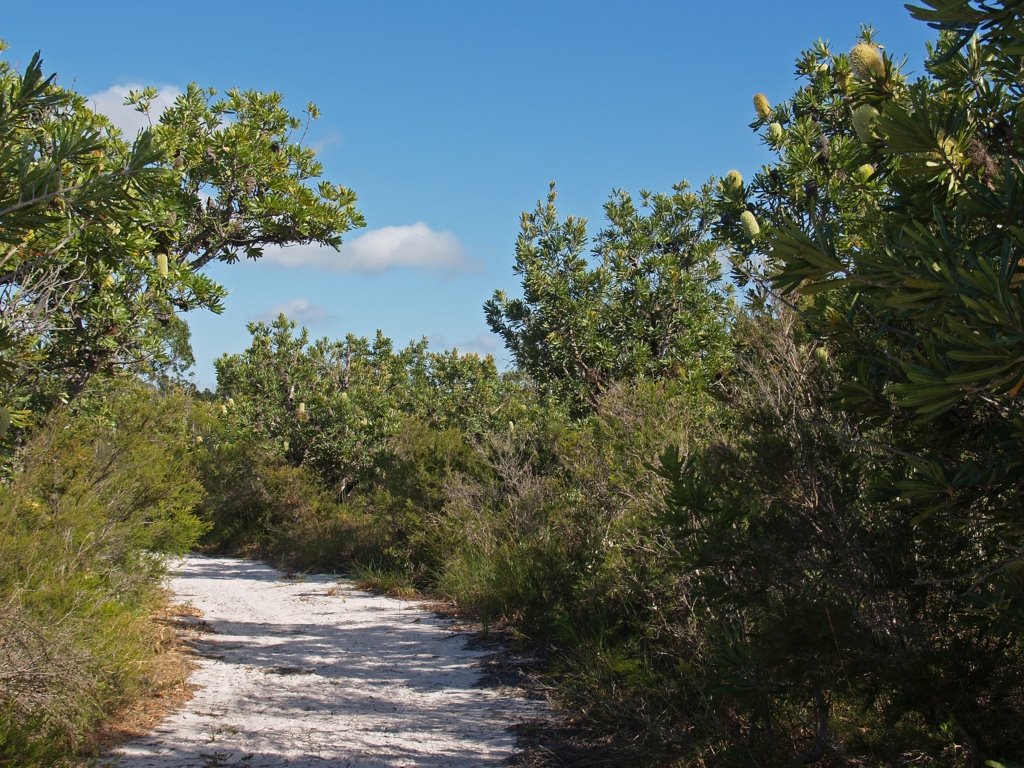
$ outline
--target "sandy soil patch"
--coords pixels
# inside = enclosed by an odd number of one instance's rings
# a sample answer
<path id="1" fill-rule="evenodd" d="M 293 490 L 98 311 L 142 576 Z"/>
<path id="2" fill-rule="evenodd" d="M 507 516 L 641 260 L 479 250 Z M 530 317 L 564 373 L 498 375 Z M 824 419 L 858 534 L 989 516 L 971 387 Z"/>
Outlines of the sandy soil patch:
<path id="1" fill-rule="evenodd" d="M 189 556 L 174 573 L 169 586 L 177 598 L 200 610 L 205 631 L 192 640 L 200 662 L 190 681 L 196 693 L 182 710 L 164 720 L 149 736 L 121 745 L 105 763 L 118 768 L 181 768 L 225 766 L 252 768 L 429 768 L 499 765 L 515 752 L 514 724 L 538 718 L 538 707 L 507 688 L 480 687 L 481 662 L 488 652 L 466 649 L 466 636 L 451 632 L 446 621 L 412 603 L 360 591 L 350 583 L 330 577 L 289 578 L 259 562 Z"/>

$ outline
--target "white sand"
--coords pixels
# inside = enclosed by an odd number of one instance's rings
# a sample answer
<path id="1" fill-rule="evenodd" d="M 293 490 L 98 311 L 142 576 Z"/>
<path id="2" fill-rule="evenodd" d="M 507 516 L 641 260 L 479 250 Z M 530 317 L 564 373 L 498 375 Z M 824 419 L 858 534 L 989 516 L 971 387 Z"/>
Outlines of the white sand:
<path id="1" fill-rule="evenodd" d="M 173 575 L 170 585 L 178 600 L 193 604 L 213 631 L 199 641 L 200 664 L 190 680 L 199 688 L 185 709 L 167 718 L 151 736 L 119 747 L 111 764 L 121 768 L 174 768 L 226 766 L 312 768 L 412 768 L 498 765 L 515 752 L 515 738 L 508 727 L 538 715 L 536 705 L 516 697 L 515 691 L 476 687 L 482 673 L 478 667 L 486 652 L 464 650 L 467 637 L 449 631 L 444 620 L 414 604 L 356 590 L 352 584 L 326 576 L 290 579 L 265 565 L 251 561 L 190 556 Z"/>

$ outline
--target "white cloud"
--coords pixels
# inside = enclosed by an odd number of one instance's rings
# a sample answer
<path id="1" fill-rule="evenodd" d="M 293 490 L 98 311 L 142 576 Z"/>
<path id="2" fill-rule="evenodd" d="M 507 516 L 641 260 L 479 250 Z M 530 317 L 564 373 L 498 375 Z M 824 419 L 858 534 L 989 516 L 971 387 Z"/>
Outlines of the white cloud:
<path id="1" fill-rule="evenodd" d="M 340 252 L 313 244 L 284 247 L 267 247 L 263 258 L 265 262 L 287 267 L 312 267 L 338 272 L 360 272 L 377 273 L 398 267 L 412 267 L 451 272 L 469 269 L 473 266 L 459 240 L 451 232 L 433 230 L 422 221 L 411 225 L 386 227 L 368 231 L 344 243 Z"/>
<path id="2" fill-rule="evenodd" d="M 123 103 L 130 91 L 143 89 L 144 85 L 134 83 L 113 85 L 104 91 L 87 96 L 87 101 L 93 110 L 107 116 L 122 132 L 125 138 L 130 141 L 143 129 L 150 127 L 150 119 L 155 123 L 163 112 L 183 92 L 176 86 L 170 85 L 161 87 L 151 104 L 150 118 Z"/>
<path id="3" fill-rule="evenodd" d="M 331 133 L 311 143 L 310 148 L 319 156 L 327 149 L 332 146 L 344 143 L 344 135 L 337 131 L 332 131 Z"/>
<path id="4" fill-rule="evenodd" d="M 330 311 L 324 306 L 313 303 L 306 298 L 300 297 L 273 306 L 257 316 L 257 320 L 271 322 L 280 314 L 284 314 L 290 319 L 303 326 L 316 326 L 328 323 L 332 318 Z"/>
<path id="5" fill-rule="evenodd" d="M 447 335 L 441 334 L 433 334 L 428 337 L 431 350 L 435 351 L 456 349 L 462 354 L 474 353 L 482 357 L 489 355 L 497 358 L 501 348 L 500 337 L 488 331 L 482 331 L 472 338 L 456 344 L 449 343 Z"/>
<path id="6" fill-rule="evenodd" d="M 492 333 L 484 331 L 480 333 L 472 339 L 460 344 L 459 348 L 467 352 L 473 352 L 483 356 L 489 355 L 493 355 L 498 351 L 499 345 L 499 338 Z"/>

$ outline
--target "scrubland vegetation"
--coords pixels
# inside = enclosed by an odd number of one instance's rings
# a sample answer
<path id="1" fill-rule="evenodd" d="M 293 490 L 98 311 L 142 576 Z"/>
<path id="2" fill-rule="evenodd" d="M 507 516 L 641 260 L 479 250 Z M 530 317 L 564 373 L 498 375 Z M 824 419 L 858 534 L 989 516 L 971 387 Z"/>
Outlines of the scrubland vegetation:
<path id="1" fill-rule="evenodd" d="M 26 79 L 5 70 L 3 242 L 13 271 L 5 284 L 2 372 L 8 461 L 0 536 L 0 749 L 19 764 L 48 764 L 82 746 L 91 727 L 145 685 L 148 629 L 163 554 L 195 546 L 260 556 L 292 569 L 345 570 L 383 587 L 434 594 L 547 650 L 556 698 L 584 732 L 605 737 L 594 765 L 1015 765 L 1024 759 L 1024 520 L 1022 514 L 1024 342 L 1024 124 L 1020 8 L 953 0 L 913 11 L 941 28 L 924 77 L 909 82 L 867 31 L 851 51 L 817 43 L 797 59 L 798 90 L 784 101 L 755 96 L 752 129 L 774 158 L 747 182 L 735 170 L 701 186 L 609 198 L 602 229 L 559 214 L 554 190 L 524 217 L 515 252 L 522 297 L 496 292 L 483 311 L 514 357 L 515 370 L 501 373 L 490 359 L 376 339 L 312 340 L 286 318 L 251 326 L 251 347 L 218 360 L 216 395 L 202 399 L 174 384 L 182 345 L 171 311 L 214 303 L 219 291 L 197 272 L 207 261 L 283 240 L 332 242 L 358 219 L 350 193 L 324 184 L 318 197 L 298 182 L 318 174 L 311 156 L 289 144 L 290 161 L 232 175 L 177 121 L 211 108 L 197 91 L 133 147 L 97 137 L 114 168 L 93 168 L 94 149 L 70 161 L 88 180 L 65 193 L 18 175 L 19 141 L 9 116 Z M 40 292 L 71 320 L 43 329 L 31 308 L 47 270 L 80 276 L 71 293 Z M 93 237 L 120 237 L 131 264 L 103 263 L 113 283 L 85 255 Z M 256 158 L 270 139 L 244 132 L 244 118 L 224 128 Z M 200 177 L 222 191 L 214 206 L 194 207 L 188 196 Z M 118 195 L 121 183 L 167 185 L 163 196 Z M 233 93 L 256 109 L 278 110 L 273 98 Z M 156 220 L 156 234 L 131 234 L 131 224 Z M 263 212 L 243 201 L 264 183 Z M 197 254 L 170 266 L 152 253 Z M 72 219 L 77 240 L 59 241 Z"/>

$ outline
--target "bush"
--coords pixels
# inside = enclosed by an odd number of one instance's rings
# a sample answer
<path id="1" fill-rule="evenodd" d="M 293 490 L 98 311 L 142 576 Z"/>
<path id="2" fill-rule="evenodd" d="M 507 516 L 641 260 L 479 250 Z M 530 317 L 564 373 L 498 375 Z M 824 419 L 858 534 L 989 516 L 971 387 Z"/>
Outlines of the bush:
<path id="1" fill-rule="evenodd" d="M 197 513 L 210 528 L 202 543 L 211 550 L 252 557 L 264 557 L 279 567 L 300 570 L 338 571 L 348 569 L 355 562 L 369 562 L 383 547 L 387 532 L 373 525 L 373 520 L 358 504 L 339 502 L 310 467 L 290 465 L 270 440 L 253 434 L 229 415 L 213 416 L 219 409 L 213 408 L 203 423 L 203 441 L 197 455 L 200 478 L 205 492 Z"/>
<path id="2" fill-rule="evenodd" d="M 98 383 L 72 408 L 56 413 L 35 434 L 21 455 L 21 471 L 0 492 L 0 726 L 0 751 L 22 765 L 54 765 L 87 746 L 90 733 L 98 722 L 129 702 L 144 684 L 148 659 L 153 655 L 157 638 L 147 618 L 158 601 L 165 555 L 183 553 L 195 544 L 204 527 L 191 511 L 202 493 L 192 464 L 191 401 L 179 394 L 162 395 L 137 383 Z"/>
<path id="3" fill-rule="evenodd" d="M 438 589 L 462 606 L 511 621 L 518 630 L 546 644 L 556 659 L 560 698 L 577 712 L 587 712 L 590 722 L 654 742 L 678 728 L 692 704 L 679 692 L 688 689 L 695 634 L 671 547 L 658 516 L 666 486 L 653 467 L 665 444 L 684 442 L 697 451 L 716 429 L 717 406 L 706 394 L 682 381 L 617 383 L 603 394 L 593 415 L 576 425 L 560 425 L 556 414 L 531 442 L 510 436 L 492 438 L 484 452 L 490 471 L 478 478 L 452 477 L 444 522 L 451 545 L 438 578 Z"/>
<path id="4" fill-rule="evenodd" d="M 957 535 L 955 524 L 939 529 L 911 525 L 900 505 L 874 495 L 864 476 L 885 459 L 858 439 L 859 426 L 828 398 L 840 370 L 816 353 L 800 323 L 786 313 L 778 320 L 763 319 L 743 331 L 748 342 L 730 396 L 735 426 L 705 451 L 683 460 L 674 452 L 664 454 L 664 476 L 672 481 L 666 520 L 675 532 L 677 566 L 702 638 L 693 679 L 712 705 L 703 715 L 706 731 L 733 734 L 715 749 L 739 763 L 754 755 L 764 762 L 818 759 L 834 751 L 869 756 L 872 762 L 896 765 L 917 755 L 943 755 L 950 765 L 968 765 L 980 755 L 1011 754 L 1018 748 L 1024 688 L 1020 665 L 1021 640 L 1011 625 L 992 634 L 980 602 L 960 598 L 943 577 L 948 561 L 985 542 L 987 535 L 980 528 L 970 542 Z"/>

